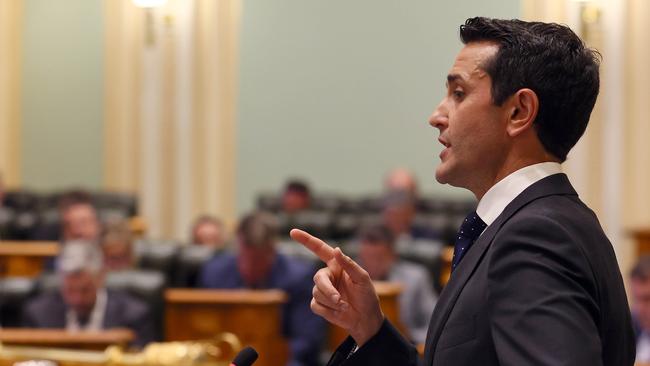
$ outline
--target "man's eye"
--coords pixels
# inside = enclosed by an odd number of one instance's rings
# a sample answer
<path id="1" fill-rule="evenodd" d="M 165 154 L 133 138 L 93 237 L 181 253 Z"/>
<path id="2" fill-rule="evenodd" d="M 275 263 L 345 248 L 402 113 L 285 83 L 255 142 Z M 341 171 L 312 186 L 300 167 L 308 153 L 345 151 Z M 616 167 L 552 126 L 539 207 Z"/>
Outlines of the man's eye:
<path id="1" fill-rule="evenodd" d="M 454 97 L 454 98 L 458 99 L 462 99 L 465 95 L 465 93 L 461 91 L 457 90 L 456 90 L 452 93 Z"/>

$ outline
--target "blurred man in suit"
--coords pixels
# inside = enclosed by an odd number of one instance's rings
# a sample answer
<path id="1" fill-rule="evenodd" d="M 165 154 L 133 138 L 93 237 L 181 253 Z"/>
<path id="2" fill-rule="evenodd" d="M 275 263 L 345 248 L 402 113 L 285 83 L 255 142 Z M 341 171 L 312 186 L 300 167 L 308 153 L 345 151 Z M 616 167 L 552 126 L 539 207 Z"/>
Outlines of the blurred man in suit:
<path id="1" fill-rule="evenodd" d="M 101 223 L 96 209 L 92 201 L 90 194 L 81 190 L 72 190 L 62 195 L 58 202 L 58 208 L 59 222 L 38 228 L 31 239 L 36 240 L 57 240 L 64 242 L 74 240 L 79 240 L 92 243 L 97 244 L 101 230 Z"/>
<path id="2" fill-rule="evenodd" d="M 202 215 L 196 219 L 191 229 L 191 244 L 202 245 L 218 249 L 223 249 L 226 245 L 226 240 L 227 236 L 223 222 L 214 216 L 206 215 Z"/>
<path id="3" fill-rule="evenodd" d="M 383 225 L 388 228 L 396 239 L 396 241 L 399 246 L 411 244 L 414 240 L 421 239 L 434 241 L 439 239 L 440 235 L 428 227 L 416 224 L 415 219 L 417 209 L 416 206 L 416 199 L 411 192 L 403 190 L 394 190 L 386 193 L 383 198 L 381 215 Z"/>
<path id="4" fill-rule="evenodd" d="M 5 188 L 4 180 L 2 175 L 0 172 L 0 207 L 2 206 L 4 202 Z"/>
<path id="5" fill-rule="evenodd" d="M 412 172 L 404 168 L 397 168 L 388 172 L 385 177 L 384 182 L 384 189 L 386 192 L 395 191 L 405 191 L 411 194 L 415 198 L 417 199 L 418 193 L 417 181 L 415 177 Z"/>
<path id="6" fill-rule="evenodd" d="M 301 180 L 294 179 L 287 182 L 281 200 L 281 211 L 290 215 L 308 209 L 311 205 L 311 192 L 309 186 Z"/>
<path id="7" fill-rule="evenodd" d="M 383 225 L 373 225 L 362 228 L 358 236 L 360 246 L 358 259 L 361 266 L 366 270 L 373 281 L 386 281 L 400 284 L 404 287 L 399 297 L 400 319 L 408 331 L 409 338 L 417 344 L 424 343 L 430 316 L 436 302 L 436 296 L 433 291 L 433 286 L 426 268 L 418 264 L 412 263 L 399 259 L 395 250 L 395 239 L 391 231 Z"/>
<path id="8" fill-rule="evenodd" d="M 632 313 L 635 327 L 637 351 L 636 354 L 636 361 L 640 363 L 650 363 L 650 256 L 647 255 L 640 258 L 630 273 L 630 290 L 632 301 Z"/>
<path id="9" fill-rule="evenodd" d="M 470 190 L 479 201 L 476 211 L 467 216 L 456 237 L 451 277 L 441 294 L 431 319 L 425 346 L 424 364 L 428 366 L 603 365 L 632 366 L 635 358 L 634 336 L 624 287 L 613 249 L 594 214 L 579 198 L 560 166 L 585 130 L 599 90 L 599 55 L 587 47 L 568 27 L 555 24 L 476 17 L 469 19 L 459 28 L 463 46 L 447 75 L 446 94 L 429 119 L 430 125 L 439 130 L 439 141 L 443 146 L 436 172 L 436 181 Z M 351 337 L 342 344 L 330 361 L 330 365 L 416 365 L 416 350 L 404 340 L 384 318 L 367 272 L 337 249 L 302 231 L 294 229 L 291 236 L 316 253 L 328 266 L 316 273 L 312 310 L 349 331 Z"/>
<path id="10" fill-rule="evenodd" d="M 87 193 L 79 191 L 70 192 L 62 198 L 60 205 L 62 232 L 61 237 L 63 241 L 79 240 L 97 243 L 101 230 L 101 226 L 97 212 L 90 197 Z"/>
<path id="11" fill-rule="evenodd" d="M 133 345 L 141 347 L 154 340 L 154 326 L 146 304 L 123 293 L 105 289 L 103 279 L 102 256 L 95 244 L 80 242 L 70 242 L 62 246 L 62 251 L 57 260 L 57 273 L 61 282 L 59 291 L 42 294 L 28 303 L 23 316 L 23 323 L 25 327 L 39 328 L 58 328 L 73 331 L 96 330 L 124 327 L 132 330 L 137 334 Z"/>
<path id="12" fill-rule="evenodd" d="M 100 246 L 102 251 L 104 263 L 104 269 L 107 271 L 120 271 L 132 269 L 135 264 L 135 257 L 133 245 L 133 238 L 132 233 L 127 223 L 121 220 L 115 220 L 107 222 L 102 231 L 100 238 Z"/>
<path id="13" fill-rule="evenodd" d="M 237 255 L 225 254 L 217 255 L 203 267 L 200 282 L 201 287 L 228 289 L 246 288 L 253 289 L 281 289 L 287 293 L 289 300 L 283 310 L 283 325 L 285 336 L 289 339 L 291 355 L 289 366 L 299 366 L 318 365 L 318 359 L 325 332 L 325 324 L 322 319 L 311 312 L 309 305 L 311 294 L 311 279 L 315 271 L 312 267 L 296 259 L 277 253 L 275 246 L 277 231 L 273 218 L 263 213 L 254 213 L 243 217 L 237 230 Z"/>

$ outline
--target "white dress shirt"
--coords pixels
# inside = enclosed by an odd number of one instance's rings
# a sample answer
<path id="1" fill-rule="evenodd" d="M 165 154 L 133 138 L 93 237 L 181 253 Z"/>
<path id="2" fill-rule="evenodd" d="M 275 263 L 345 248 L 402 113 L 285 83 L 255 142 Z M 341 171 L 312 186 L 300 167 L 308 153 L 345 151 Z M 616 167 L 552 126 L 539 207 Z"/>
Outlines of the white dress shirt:
<path id="1" fill-rule="evenodd" d="M 492 224 L 505 208 L 509 204 L 522 192 L 531 185 L 544 178 L 558 173 L 562 173 L 562 169 L 560 163 L 550 162 L 545 162 L 528 166 L 515 171 L 498 182 L 487 191 L 480 201 L 476 211 L 478 215 L 488 226 Z"/>
<path id="2" fill-rule="evenodd" d="M 103 322 L 106 310 L 107 302 L 107 293 L 106 289 L 97 290 L 96 300 L 87 323 L 83 327 L 80 323 L 77 313 L 73 310 L 69 309 L 66 314 L 66 329 L 69 331 L 92 330 L 101 330 L 103 326 Z"/>

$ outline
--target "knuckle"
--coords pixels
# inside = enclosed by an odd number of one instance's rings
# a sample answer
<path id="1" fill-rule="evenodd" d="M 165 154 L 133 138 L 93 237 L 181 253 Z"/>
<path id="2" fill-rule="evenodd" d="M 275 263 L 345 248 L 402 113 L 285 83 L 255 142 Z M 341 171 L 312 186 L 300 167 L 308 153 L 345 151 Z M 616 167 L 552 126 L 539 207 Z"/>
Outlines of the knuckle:
<path id="1" fill-rule="evenodd" d="M 320 280 L 325 274 L 323 271 L 324 271 L 324 269 L 320 269 L 315 273 L 313 277 L 313 281 L 316 282 Z"/>

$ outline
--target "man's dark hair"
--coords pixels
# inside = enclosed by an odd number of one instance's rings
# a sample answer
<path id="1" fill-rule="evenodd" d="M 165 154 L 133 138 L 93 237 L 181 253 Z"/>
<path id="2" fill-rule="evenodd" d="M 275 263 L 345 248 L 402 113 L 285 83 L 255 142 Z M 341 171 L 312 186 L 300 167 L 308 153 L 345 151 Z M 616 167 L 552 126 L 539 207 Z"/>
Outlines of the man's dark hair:
<path id="1" fill-rule="evenodd" d="M 383 244 L 387 245 L 392 248 L 394 248 L 395 237 L 391 231 L 385 226 L 381 224 L 371 224 L 373 225 L 368 225 L 361 228 L 358 234 L 358 240 L 365 243 L 372 244 Z"/>
<path id="2" fill-rule="evenodd" d="M 96 209 L 93 202 L 91 194 L 84 190 L 79 189 L 75 189 L 66 192 L 61 195 L 58 201 L 59 212 L 65 212 L 71 207 L 77 205 L 88 205 Z"/>
<path id="3" fill-rule="evenodd" d="M 237 228 L 237 234 L 240 240 L 246 245 L 250 247 L 257 247 L 259 248 L 272 246 L 274 244 L 277 234 L 277 225 L 275 219 L 267 213 L 263 212 L 254 212 L 243 217 L 240 222 Z"/>
<path id="4" fill-rule="evenodd" d="M 509 97 L 522 88 L 528 88 L 534 91 L 539 99 L 539 111 L 534 123 L 539 139 L 547 151 L 563 161 L 584 132 L 599 91 L 599 75 L 600 55 L 597 51 L 587 48 L 580 38 L 567 26 L 552 23 L 532 22 L 517 20 L 504 20 L 476 17 L 467 20 L 460 28 L 460 37 L 464 44 L 483 41 L 495 42 L 499 45 L 499 49 L 494 57 L 487 61 L 482 67 L 490 77 L 492 82 L 492 99 L 495 105 L 500 105 Z"/>
<path id="5" fill-rule="evenodd" d="M 634 280 L 645 281 L 650 280 L 650 255 L 646 255 L 641 257 L 633 268 L 630 272 L 630 278 Z"/>
<path id="6" fill-rule="evenodd" d="M 295 192 L 308 196 L 310 195 L 310 190 L 309 185 L 305 182 L 301 180 L 295 179 L 293 179 L 288 181 L 285 187 L 285 192 Z"/>

